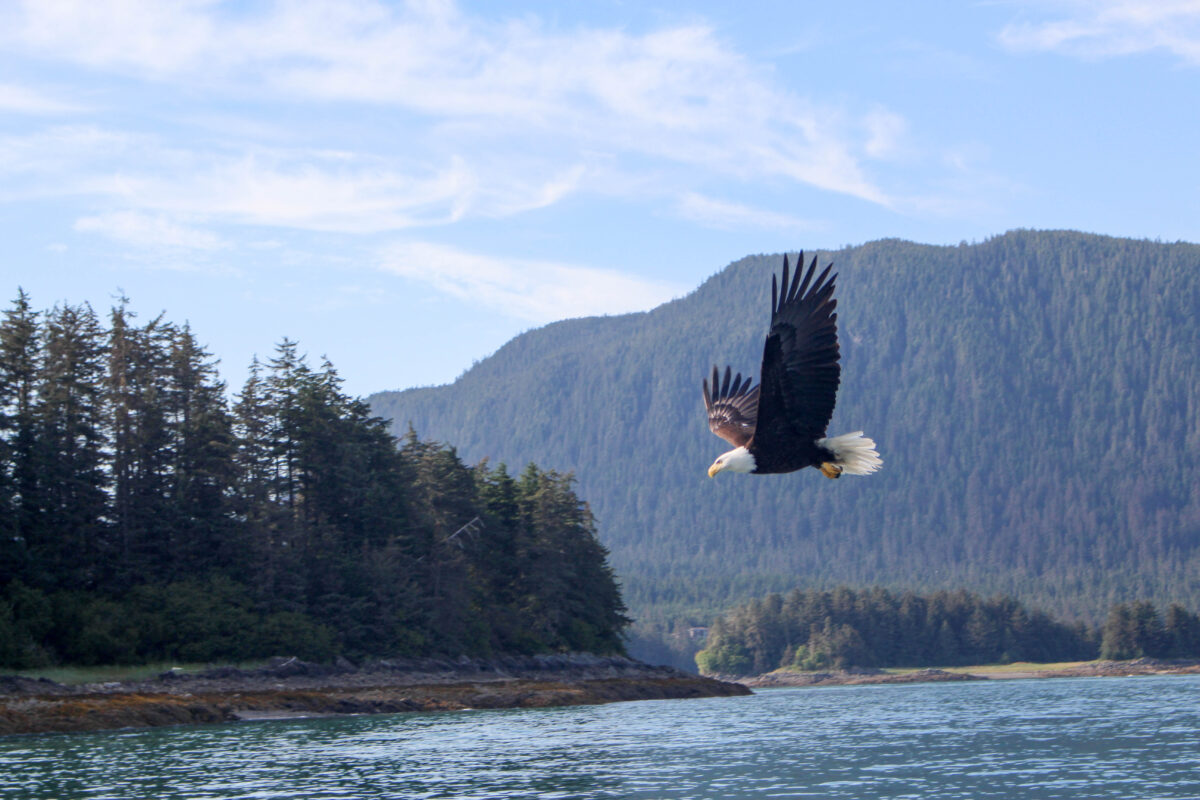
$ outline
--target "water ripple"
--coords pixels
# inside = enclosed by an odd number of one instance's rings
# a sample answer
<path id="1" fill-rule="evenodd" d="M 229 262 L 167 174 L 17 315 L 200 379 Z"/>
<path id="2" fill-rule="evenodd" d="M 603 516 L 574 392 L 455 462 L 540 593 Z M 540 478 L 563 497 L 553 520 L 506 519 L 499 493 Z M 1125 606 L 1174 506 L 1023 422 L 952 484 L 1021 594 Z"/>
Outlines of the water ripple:
<path id="1" fill-rule="evenodd" d="M 413 798 L 587 800 L 637 798 L 669 800 L 733 798 L 973 798 L 1200 798 L 1200 676 L 1158 678 L 1022 680 L 970 683 L 766 690 L 752 697 L 627 703 L 580 708 L 411 714 L 0 739 L 0 797 L 13 800 L 152 799 L 229 800 Z"/>

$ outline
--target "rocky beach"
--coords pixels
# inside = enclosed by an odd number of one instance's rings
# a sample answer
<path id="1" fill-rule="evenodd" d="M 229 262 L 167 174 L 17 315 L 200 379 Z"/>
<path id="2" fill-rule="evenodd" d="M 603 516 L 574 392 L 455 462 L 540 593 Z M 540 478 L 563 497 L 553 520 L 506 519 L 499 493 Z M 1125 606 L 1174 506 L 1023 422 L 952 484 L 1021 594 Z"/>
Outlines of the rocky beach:
<path id="1" fill-rule="evenodd" d="M 668 667 L 652 666 L 623 657 L 580 654 L 487 658 L 378 660 L 357 666 L 344 661 L 329 666 L 291 658 L 277 658 L 258 670 L 220 667 L 197 672 L 168 671 L 148 680 L 65 685 L 44 679 L 0 675 L 0 735 L 57 732 L 353 714 L 581 705 L 629 700 L 690 698 L 747 695 L 751 690 L 739 684 L 692 675 Z"/>
<path id="2" fill-rule="evenodd" d="M 901 672 L 866 669 L 808 672 L 782 670 L 751 677 L 703 677 L 618 656 L 557 654 L 487 659 L 387 659 L 356 665 L 344 660 L 330 666 L 282 656 L 257 669 L 217 667 L 195 672 L 171 670 L 145 680 L 71 684 L 11 675 L 0 675 L 0 735 L 98 730 L 169 725 L 281 719 L 337 715 L 585 705 L 631 700 L 738 696 L 765 688 L 1012 679 L 1200 674 L 1200 662 L 1147 659 L 1011 668 L 923 669 Z"/>

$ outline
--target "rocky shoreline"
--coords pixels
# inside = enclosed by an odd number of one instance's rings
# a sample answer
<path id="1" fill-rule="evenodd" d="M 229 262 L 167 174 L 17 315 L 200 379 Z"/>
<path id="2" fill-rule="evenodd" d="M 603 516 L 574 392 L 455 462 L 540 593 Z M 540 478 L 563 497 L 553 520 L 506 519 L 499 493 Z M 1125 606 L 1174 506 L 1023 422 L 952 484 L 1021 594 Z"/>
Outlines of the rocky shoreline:
<path id="1" fill-rule="evenodd" d="M 972 672 L 925 669 L 900 674 L 868 669 L 821 672 L 778 671 L 751 677 L 703 677 L 622 657 L 577 654 L 520 657 L 379 660 L 356 666 L 343 660 L 332 666 L 279 657 L 260 669 L 221 667 L 193 673 L 169 671 L 147 680 L 66 685 L 47 680 L 0 674 L 0 735 L 80 731 L 171 725 L 357 714 L 564 706 L 647 699 L 673 699 L 746 695 L 763 688 L 1070 677 L 1200 674 L 1200 662 L 1147 659 L 1091 662 L 1055 668 Z"/>
<path id="2" fill-rule="evenodd" d="M 652 666 L 623 657 L 569 654 L 487 659 L 404 659 L 380 660 L 357 666 L 344 661 L 331 665 L 315 664 L 294 658 L 277 658 L 261 669 L 216 668 L 197 673 L 167 672 L 149 680 L 70 685 L 16 676 L 0 676 L 0 735 L 76 731 L 333 715 L 496 708 L 525 708 L 606 703 L 627 700 L 733 696 L 751 694 L 749 689 L 740 684 L 687 674 L 669 667 Z"/>
<path id="3" fill-rule="evenodd" d="M 891 673 L 880 670 L 868 669 L 822 672 L 798 672 L 781 670 L 751 677 L 730 678 L 724 675 L 723 680 L 735 681 L 747 687 L 758 688 L 876 684 L 1044 678 L 1095 677 L 1120 677 L 1148 675 L 1200 674 L 1200 662 L 1192 660 L 1177 661 L 1143 658 L 1129 661 L 1097 661 L 1050 669 L 1037 669 L 1033 664 L 1029 670 L 981 670 L 977 672 L 934 669 L 922 669 L 904 673 Z"/>

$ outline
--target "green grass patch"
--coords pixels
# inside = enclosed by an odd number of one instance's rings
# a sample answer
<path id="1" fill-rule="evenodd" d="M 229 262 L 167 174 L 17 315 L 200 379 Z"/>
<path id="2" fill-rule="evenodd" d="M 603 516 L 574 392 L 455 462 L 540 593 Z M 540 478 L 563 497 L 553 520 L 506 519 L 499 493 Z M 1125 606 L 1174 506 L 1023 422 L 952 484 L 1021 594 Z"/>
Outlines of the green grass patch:
<path id="1" fill-rule="evenodd" d="M 1097 662 L 1091 661 L 1061 662 L 1040 663 L 1032 662 L 1015 662 L 1003 664 L 976 665 L 968 666 L 923 667 L 915 668 L 888 668 L 883 671 L 893 674 L 907 674 L 930 668 L 952 673 L 967 673 L 979 675 L 998 675 L 1031 672 L 1048 672 L 1061 671 Z"/>
<path id="2" fill-rule="evenodd" d="M 935 669 L 952 673 L 967 673 L 979 675 L 993 675 L 1016 674 L 1028 672 L 1048 672 L 1061 671 L 1098 662 L 1092 661 L 1071 661 L 1067 662 L 1037 663 L 1033 662 L 1018 662 L 999 664 L 964 666 L 883 668 L 881 671 L 889 674 L 900 675 L 910 674 L 926 669 Z M 775 672 L 803 673 L 809 672 L 790 665 L 780 668 Z"/>
<path id="3" fill-rule="evenodd" d="M 1069 662 L 1036 663 L 1032 662 L 1015 662 L 1007 664 L 1001 664 L 960 667 L 949 667 L 941 668 L 948 672 L 968 672 L 974 674 L 1004 674 L 1028 672 L 1052 672 L 1066 670 L 1097 662 L 1091 661 L 1073 661 Z"/>
<path id="4" fill-rule="evenodd" d="M 196 673 L 219 666 L 232 666 L 242 669 L 254 669 L 266 665 L 266 659 L 232 664 L 162 662 L 140 665 L 114 665 L 83 667 L 50 667 L 31 670 L 22 670 L 10 673 L 33 679 L 45 678 L 63 684 L 100 683 L 118 681 L 134 681 L 148 679 L 173 669 L 188 673 Z"/>

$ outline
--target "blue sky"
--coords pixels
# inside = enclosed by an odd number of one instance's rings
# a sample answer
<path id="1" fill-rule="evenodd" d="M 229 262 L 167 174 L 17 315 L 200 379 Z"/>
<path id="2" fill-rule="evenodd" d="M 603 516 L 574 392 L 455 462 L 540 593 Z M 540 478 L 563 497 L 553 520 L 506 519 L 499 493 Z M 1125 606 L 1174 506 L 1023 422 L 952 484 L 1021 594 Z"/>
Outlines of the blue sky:
<path id="1" fill-rule="evenodd" d="M 87 301 L 104 313 L 122 292 L 141 317 L 189 321 L 235 388 L 254 353 L 268 358 L 280 337 L 295 338 L 314 360 L 328 355 L 354 393 L 448 382 L 518 333 L 560 318 L 646 309 L 687 292 L 724 265 L 749 253 L 836 247 L 893 236 L 931 244 L 978 241 L 1013 228 L 1065 228 L 1150 239 L 1200 241 L 1200 1 L 820 3 L 490 2 L 138 2 L 134 0 L 40 0 L 0 5 L 0 230 L 5 304 L 24 286 L 38 308 Z"/>

